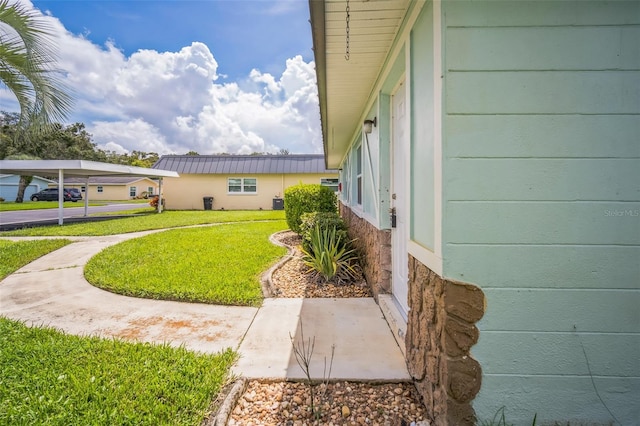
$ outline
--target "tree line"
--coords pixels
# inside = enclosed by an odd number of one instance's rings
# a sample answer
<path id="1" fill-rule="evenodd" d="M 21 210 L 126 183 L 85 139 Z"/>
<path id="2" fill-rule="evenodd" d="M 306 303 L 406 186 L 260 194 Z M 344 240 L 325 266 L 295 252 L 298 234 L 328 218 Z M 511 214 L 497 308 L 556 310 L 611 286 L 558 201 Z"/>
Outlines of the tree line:
<path id="1" fill-rule="evenodd" d="M 100 149 L 92 140 L 92 135 L 86 131 L 85 125 L 81 123 L 66 125 L 55 123 L 37 137 L 19 132 L 19 114 L 0 110 L 0 159 L 48 159 L 79 159 L 143 167 L 150 167 L 160 159 L 158 153 L 153 152 L 133 151 L 129 153 L 120 153 L 113 151 Z"/>

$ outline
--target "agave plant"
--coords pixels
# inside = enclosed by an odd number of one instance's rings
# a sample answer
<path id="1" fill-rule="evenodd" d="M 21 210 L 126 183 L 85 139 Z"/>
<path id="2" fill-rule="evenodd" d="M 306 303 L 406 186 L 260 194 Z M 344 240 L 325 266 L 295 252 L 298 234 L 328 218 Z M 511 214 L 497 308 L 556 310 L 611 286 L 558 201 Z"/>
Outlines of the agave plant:
<path id="1" fill-rule="evenodd" d="M 351 244 L 342 242 L 341 237 L 336 228 L 328 228 L 322 229 L 317 225 L 311 233 L 311 240 L 308 248 L 302 248 L 303 256 L 302 260 L 308 268 L 307 272 L 315 274 L 323 279 L 324 282 L 335 281 L 341 283 L 358 277 L 358 257 L 354 249 L 350 248 Z"/>

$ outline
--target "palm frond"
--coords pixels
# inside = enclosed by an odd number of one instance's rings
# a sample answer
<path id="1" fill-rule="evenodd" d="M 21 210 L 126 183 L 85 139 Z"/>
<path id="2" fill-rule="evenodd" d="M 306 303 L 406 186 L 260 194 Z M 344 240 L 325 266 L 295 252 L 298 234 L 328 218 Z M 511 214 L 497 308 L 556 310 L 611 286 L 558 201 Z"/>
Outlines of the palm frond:
<path id="1" fill-rule="evenodd" d="M 28 9 L 20 4 L 11 3 L 7 0 L 0 0 L 0 80 L 15 96 L 20 106 L 21 126 L 37 132 L 43 130 L 52 123 L 64 120 L 70 111 L 72 104 L 70 91 L 61 80 L 61 74 L 56 67 L 55 43 L 51 26 L 37 11 Z"/>

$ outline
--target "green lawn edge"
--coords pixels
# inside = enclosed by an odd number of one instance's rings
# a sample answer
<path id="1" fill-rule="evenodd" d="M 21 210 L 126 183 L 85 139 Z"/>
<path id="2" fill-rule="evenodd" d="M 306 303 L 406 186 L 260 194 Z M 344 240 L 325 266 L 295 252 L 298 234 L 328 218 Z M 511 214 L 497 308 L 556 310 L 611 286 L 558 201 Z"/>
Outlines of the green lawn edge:
<path id="1" fill-rule="evenodd" d="M 85 268 L 85 278 L 94 286 L 115 293 L 133 297 L 226 305 L 259 306 L 263 300 L 261 275 L 286 254 L 286 249 L 269 242 L 269 235 L 287 229 L 285 221 L 273 221 L 231 223 L 194 228 L 183 228 L 164 231 L 125 241 L 109 247 L 90 259 Z"/>
<path id="2" fill-rule="evenodd" d="M 114 235 L 151 230 L 220 223 L 258 221 L 285 220 L 285 211 L 259 210 L 244 210 L 232 211 L 228 210 L 222 211 L 165 211 L 160 214 L 144 214 L 132 217 L 111 219 L 100 221 L 36 227 L 0 232 L 0 237 L 7 236 L 97 236 Z"/>
<path id="3" fill-rule="evenodd" d="M 23 425 L 41 424 L 56 425 L 200 425 L 210 414 L 211 403 L 229 379 L 230 368 L 237 358 L 237 353 L 229 349 L 216 354 L 202 354 L 189 351 L 182 347 L 126 342 L 121 340 L 74 336 L 46 327 L 28 327 L 20 322 L 0 317 L 0 369 L 3 373 L 0 379 L 0 424 Z"/>
<path id="4" fill-rule="evenodd" d="M 22 267 L 47 254 L 71 243 L 71 241 L 66 239 L 53 239 L 39 240 L 17 241 L 12 241 L 0 239 L 0 281 Z"/>

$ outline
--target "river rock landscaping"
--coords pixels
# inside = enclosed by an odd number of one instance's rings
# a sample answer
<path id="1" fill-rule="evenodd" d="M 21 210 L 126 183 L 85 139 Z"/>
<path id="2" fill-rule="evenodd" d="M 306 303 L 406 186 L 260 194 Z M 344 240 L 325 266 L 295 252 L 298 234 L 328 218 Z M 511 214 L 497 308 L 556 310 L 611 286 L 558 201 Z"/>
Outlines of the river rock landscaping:
<path id="1" fill-rule="evenodd" d="M 427 413 L 412 382 L 396 383 L 378 383 L 331 381 L 325 384 L 314 383 L 316 415 L 312 415 L 309 387 L 307 383 L 282 381 L 274 382 L 254 380 L 247 382 L 246 388 L 229 414 L 228 426 L 273 425 L 301 426 L 312 425 L 368 425 L 391 426 L 409 425 L 422 426 L 429 425 Z M 354 282 L 342 284 L 322 283 L 307 274 L 300 249 L 301 239 L 296 233 L 288 231 L 273 235 L 272 239 L 290 248 L 290 256 L 272 272 L 270 282 L 271 297 L 321 297 L 330 298 L 353 297 L 372 297 L 371 290 L 362 276 Z"/>
<path id="2" fill-rule="evenodd" d="M 299 235 L 291 231 L 274 234 L 273 239 L 286 246 L 291 250 L 290 258 L 273 271 L 271 278 L 272 297 L 279 297 L 292 298 L 303 297 L 312 298 L 316 297 L 329 298 L 356 297 L 372 297 L 370 289 L 362 275 L 355 281 L 343 284 L 323 283 L 307 272 L 307 268 L 303 262 L 300 247 L 302 239 Z"/>

